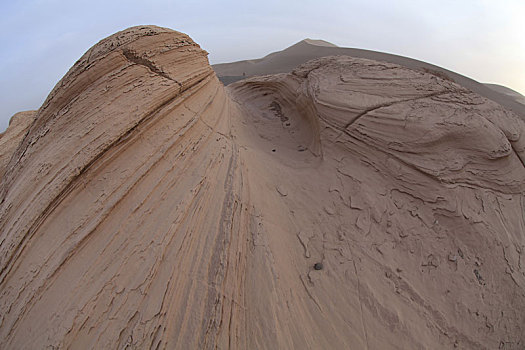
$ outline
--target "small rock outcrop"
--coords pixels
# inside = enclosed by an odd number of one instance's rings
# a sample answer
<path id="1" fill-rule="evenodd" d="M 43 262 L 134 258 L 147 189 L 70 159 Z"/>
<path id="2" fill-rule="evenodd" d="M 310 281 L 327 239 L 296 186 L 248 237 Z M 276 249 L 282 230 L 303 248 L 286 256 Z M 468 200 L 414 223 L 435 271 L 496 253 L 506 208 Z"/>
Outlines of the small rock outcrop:
<path id="1" fill-rule="evenodd" d="M 2 178 L 8 163 L 21 142 L 25 136 L 29 128 L 33 122 L 36 116 L 36 111 L 26 111 L 17 113 L 11 117 L 8 128 L 4 133 L 0 133 L 0 178 Z"/>

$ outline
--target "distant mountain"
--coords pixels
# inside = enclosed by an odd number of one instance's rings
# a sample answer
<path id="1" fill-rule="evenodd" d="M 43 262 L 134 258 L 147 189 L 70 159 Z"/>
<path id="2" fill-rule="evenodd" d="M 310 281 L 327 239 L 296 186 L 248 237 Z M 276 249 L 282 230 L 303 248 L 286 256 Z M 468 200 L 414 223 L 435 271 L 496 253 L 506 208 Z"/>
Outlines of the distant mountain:
<path id="1" fill-rule="evenodd" d="M 274 52 L 260 59 L 245 60 L 236 62 L 216 64 L 212 66 L 220 80 L 226 85 L 248 77 L 255 76 L 289 72 L 301 64 L 313 59 L 321 57 L 342 55 L 375 60 L 398 64 L 409 68 L 428 72 L 453 81 L 472 91 L 492 100 L 513 111 L 525 119 L 525 103 L 523 96 L 507 88 L 488 84 L 483 84 L 467 77 L 446 69 L 418 60 L 393 54 L 353 48 L 342 48 L 323 40 L 305 39 L 281 51 Z M 514 94 L 509 94 L 508 89 L 518 95 L 518 99 Z"/>

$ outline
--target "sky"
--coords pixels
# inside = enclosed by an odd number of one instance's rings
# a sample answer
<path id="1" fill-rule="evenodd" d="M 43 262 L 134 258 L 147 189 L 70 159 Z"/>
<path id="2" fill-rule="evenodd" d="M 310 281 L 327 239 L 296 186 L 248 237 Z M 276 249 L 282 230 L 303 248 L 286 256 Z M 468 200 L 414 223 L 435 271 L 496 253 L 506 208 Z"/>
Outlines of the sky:
<path id="1" fill-rule="evenodd" d="M 305 38 L 322 39 L 343 47 L 351 47 L 387 52 L 418 59 L 443 67 L 485 83 L 497 83 L 511 88 L 525 95 L 525 0 L 391 0 L 345 1 L 333 0 L 313 1 L 307 0 L 221 1 L 115 0 L 22 0 L 16 1 L 0 0 L 0 132 L 6 129 L 11 116 L 18 111 L 38 109 L 54 86 L 85 51 L 102 39 L 118 31 L 134 25 L 153 24 L 184 32 L 209 52 L 209 59 L 211 64 L 262 57 L 271 52 L 281 50 Z"/>

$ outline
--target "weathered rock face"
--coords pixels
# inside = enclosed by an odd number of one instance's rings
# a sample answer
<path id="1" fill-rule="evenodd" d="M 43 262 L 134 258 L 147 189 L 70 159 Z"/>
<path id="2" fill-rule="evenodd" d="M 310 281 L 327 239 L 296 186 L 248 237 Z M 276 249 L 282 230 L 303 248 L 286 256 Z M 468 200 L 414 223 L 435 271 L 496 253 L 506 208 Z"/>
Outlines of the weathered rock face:
<path id="1" fill-rule="evenodd" d="M 8 163 L 24 137 L 36 116 L 36 111 L 25 111 L 17 113 L 11 117 L 8 129 L 4 133 L 0 133 L 0 178 L 2 178 Z"/>
<path id="2" fill-rule="evenodd" d="M 311 60 L 329 56 L 347 56 L 391 63 L 407 68 L 432 74 L 447 80 L 451 80 L 479 95 L 485 97 L 518 114 L 525 120 L 525 97 L 507 87 L 491 84 L 483 84 L 455 72 L 425 62 L 410 58 L 382 52 L 353 48 L 338 47 L 328 42 L 306 39 L 281 51 L 274 52 L 261 58 L 213 65 L 212 67 L 221 81 L 226 85 L 250 77 L 281 73 L 289 73 L 297 67 Z"/>
<path id="3" fill-rule="evenodd" d="M 525 188 L 524 145 L 524 124 L 517 116 L 451 82 L 389 64 L 346 57 L 333 57 L 312 61 L 289 74 L 252 79 L 232 86 L 232 94 L 252 116 L 252 136 L 249 149 L 265 150 L 276 149 L 270 160 L 260 161 L 255 155 L 250 157 L 262 183 L 276 182 L 278 192 L 274 198 L 255 204 L 272 224 L 264 234 L 269 237 L 268 254 L 280 260 L 277 266 L 295 266 L 295 271 L 279 278 L 279 285 L 290 284 L 298 275 L 309 298 L 296 296 L 290 309 L 277 307 L 268 313 L 302 328 L 298 333 L 313 335 L 293 342 L 296 347 L 332 348 L 447 348 L 456 343 L 465 348 L 497 348 L 502 341 L 508 348 L 523 343 L 524 276 L 521 260 L 525 233 L 523 192 Z M 284 238 L 295 234 L 305 250 L 291 254 L 294 238 L 284 244 Z M 316 261 L 323 261 L 325 268 L 322 273 L 311 269 Z M 280 297 L 268 297 L 264 304 L 279 305 Z M 285 344 L 285 334 L 270 347 Z M 302 306 L 307 298 L 316 305 Z M 287 195 L 278 200 L 283 188 Z M 313 152 L 296 152 L 306 148 Z M 296 293 L 300 285 L 291 289 Z"/>
<path id="4" fill-rule="evenodd" d="M 287 74 L 253 78 L 223 88 L 209 66 L 204 52 L 184 34 L 156 27 L 134 27 L 103 40 L 84 55 L 51 93 L 8 165 L 0 185 L 0 348 L 9 348 L 197 348 L 356 348 L 383 349 L 430 348 L 521 348 L 525 342 L 525 269 L 521 260 L 525 245 L 525 124 L 516 115 L 450 81 L 392 64 L 347 57 L 329 57 L 312 61 Z"/>

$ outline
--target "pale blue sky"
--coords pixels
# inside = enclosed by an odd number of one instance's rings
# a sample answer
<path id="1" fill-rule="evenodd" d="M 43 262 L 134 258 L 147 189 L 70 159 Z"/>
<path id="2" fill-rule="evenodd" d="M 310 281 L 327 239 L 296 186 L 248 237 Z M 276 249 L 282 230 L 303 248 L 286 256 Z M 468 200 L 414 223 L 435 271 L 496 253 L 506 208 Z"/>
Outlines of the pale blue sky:
<path id="1" fill-rule="evenodd" d="M 53 87 L 84 52 L 102 38 L 130 26 L 144 24 L 154 24 L 185 32 L 210 53 L 209 60 L 214 63 L 261 57 L 273 51 L 281 50 L 305 38 L 324 39 L 340 46 L 370 49 L 412 57 L 438 65 L 481 81 L 503 84 L 525 94 L 525 0 L 399 0 L 340 1 L 336 0 L 313 1 L 307 0 L 224 1 L 110 0 L 71 1 L 57 0 L 24 0 L 18 1 L 0 0 L 0 131 L 5 129 L 11 115 L 18 111 L 38 108 Z"/>

